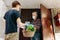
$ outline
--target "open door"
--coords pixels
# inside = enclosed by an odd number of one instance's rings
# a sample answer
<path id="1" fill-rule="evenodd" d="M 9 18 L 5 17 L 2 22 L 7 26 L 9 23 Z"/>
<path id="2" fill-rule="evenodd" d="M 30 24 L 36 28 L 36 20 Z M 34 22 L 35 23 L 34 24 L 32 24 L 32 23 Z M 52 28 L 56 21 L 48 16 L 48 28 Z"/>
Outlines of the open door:
<path id="1" fill-rule="evenodd" d="M 21 9 L 21 20 L 24 24 L 26 20 L 27 21 L 30 21 L 31 23 L 32 19 L 32 12 L 36 12 L 34 11 L 38 12 L 39 15 L 40 13 L 40 9 Z M 20 28 L 19 33 L 19 40 L 31 40 L 31 38 L 29 37 L 24 37 L 22 31 L 24 29 Z M 40 14 L 38 17 L 40 18 Z"/>
<path id="2" fill-rule="evenodd" d="M 43 5 L 42 4 L 40 5 L 41 11 L 41 16 L 42 22 L 43 34 L 43 40 L 54 40 L 54 34 L 52 22 L 52 17 L 51 10 L 47 10 L 49 9 L 47 8 Z"/>

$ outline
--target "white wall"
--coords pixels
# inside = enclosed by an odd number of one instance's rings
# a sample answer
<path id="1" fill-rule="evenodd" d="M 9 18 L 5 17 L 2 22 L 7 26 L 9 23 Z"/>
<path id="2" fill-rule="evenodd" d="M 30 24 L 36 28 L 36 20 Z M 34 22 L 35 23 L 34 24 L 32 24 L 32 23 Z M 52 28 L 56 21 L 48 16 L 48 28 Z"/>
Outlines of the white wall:
<path id="1" fill-rule="evenodd" d="M 0 37 L 4 37 L 5 27 L 5 23 L 3 17 L 5 13 L 7 10 L 7 9 L 3 1 L 1 0 L 0 1 L 1 5 L 0 3 Z"/>
<path id="2" fill-rule="evenodd" d="M 21 4 L 23 9 L 24 8 L 40 8 L 40 4 L 42 4 L 46 6 L 48 8 L 60 8 L 60 0 L 18 0 Z M 12 1 L 15 1 L 13 0 L 4 0 L 7 5 L 10 6 L 11 6 Z"/>
<path id="3" fill-rule="evenodd" d="M 58 40 L 60 40 L 59 36 L 60 38 L 60 27 L 58 27 L 56 26 L 54 20 L 54 16 L 58 13 L 56 12 L 60 10 L 60 8 L 53 8 L 52 11 L 53 23 L 55 35 L 55 39 Z"/>
<path id="4" fill-rule="evenodd" d="M 21 3 L 21 7 L 24 8 L 40 8 L 40 0 L 17 0 Z M 4 0 L 6 4 L 6 5 L 11 7 L 11 3 L 15 0 Z"/>

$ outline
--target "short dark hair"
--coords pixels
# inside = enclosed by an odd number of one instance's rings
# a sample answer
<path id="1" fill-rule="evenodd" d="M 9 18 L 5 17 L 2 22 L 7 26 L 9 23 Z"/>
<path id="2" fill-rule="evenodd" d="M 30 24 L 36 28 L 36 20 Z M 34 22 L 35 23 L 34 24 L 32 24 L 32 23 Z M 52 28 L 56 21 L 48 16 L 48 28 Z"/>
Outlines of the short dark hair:
<path id="1" fill-rule="evenodd" d="M 18 1 L 14 1 L 13 3 L 12 1 L 12 7 L 16 7 L 17 5 L 21 5 Z"/>

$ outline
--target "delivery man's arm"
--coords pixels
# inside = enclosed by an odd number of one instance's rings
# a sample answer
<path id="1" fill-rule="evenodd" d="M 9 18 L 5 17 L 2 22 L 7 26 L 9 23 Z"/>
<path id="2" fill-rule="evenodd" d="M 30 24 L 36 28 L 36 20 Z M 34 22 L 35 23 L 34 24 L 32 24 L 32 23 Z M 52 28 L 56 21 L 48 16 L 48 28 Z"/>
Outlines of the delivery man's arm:
<path id="1" fill-rule="evenodd" d="M 17 18 L 17 23 L 18 27 L 22 27 L 26 25 L 20 21 L 22 20 L 19 18 Z"/>

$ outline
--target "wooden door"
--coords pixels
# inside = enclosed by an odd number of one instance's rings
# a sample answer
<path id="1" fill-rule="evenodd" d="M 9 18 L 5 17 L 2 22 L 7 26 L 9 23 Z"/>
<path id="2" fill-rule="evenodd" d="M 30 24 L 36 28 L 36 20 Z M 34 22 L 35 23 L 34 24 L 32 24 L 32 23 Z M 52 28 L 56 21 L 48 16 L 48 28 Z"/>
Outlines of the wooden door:
<path id="1" fill-rule="evenodd" d="M 40 5 L 41 11 L 41 16 L 42 22 L 43 34 L 43 40 L 54 40 L 54 35 L 53 30 L 52 19 L 52 15 L 50 10 L 47 9 L 49 8 L 47 8 L 43 5 L 42 4 Z"/>

